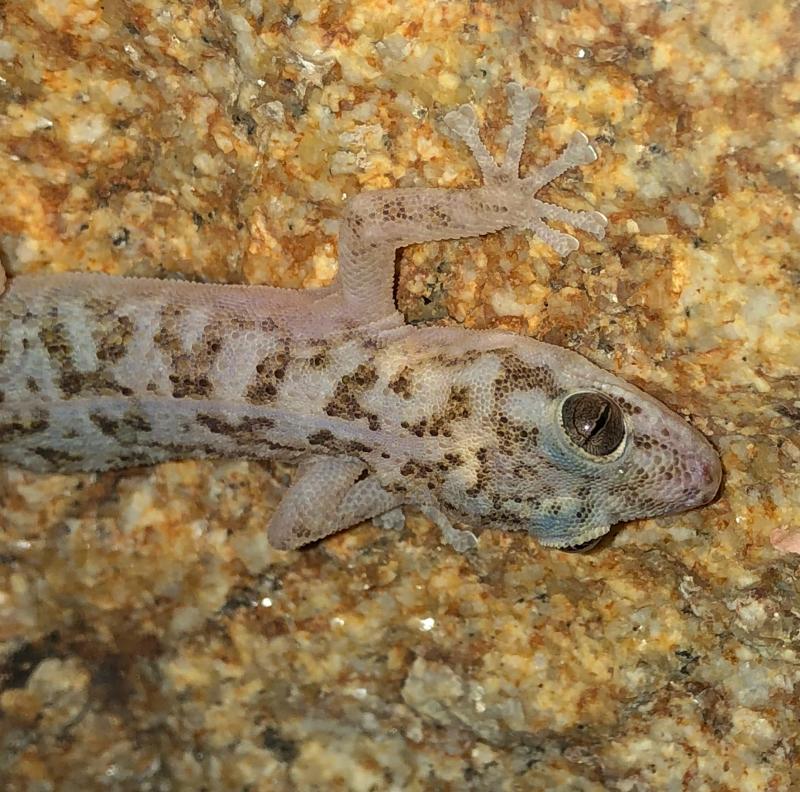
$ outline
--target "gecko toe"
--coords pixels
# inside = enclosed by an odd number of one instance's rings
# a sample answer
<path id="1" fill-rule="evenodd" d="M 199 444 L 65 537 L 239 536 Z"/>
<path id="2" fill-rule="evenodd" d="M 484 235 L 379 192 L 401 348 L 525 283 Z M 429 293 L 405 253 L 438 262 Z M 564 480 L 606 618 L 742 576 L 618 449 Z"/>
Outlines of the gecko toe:
<path id="1" fill-rule="evenodd" d="M 581 165 L 588 164 L 595 161 L 598 156 L 596 151 L 589 143 L 589 139 L 583 132 L 575 131 L 570 140 L 567 148 L 567 152 L 570 162 L 575 165 Z"/>
<path id="2" fill-rule="evenodd" d="M 463 138 L 469 134 L 471 129 L 474 129 L 477 123 L 475 111 L 471 106 L 465 104 L 454 110 L 447 113 L 444 118 L 445 122 L 455 134 Z"/>

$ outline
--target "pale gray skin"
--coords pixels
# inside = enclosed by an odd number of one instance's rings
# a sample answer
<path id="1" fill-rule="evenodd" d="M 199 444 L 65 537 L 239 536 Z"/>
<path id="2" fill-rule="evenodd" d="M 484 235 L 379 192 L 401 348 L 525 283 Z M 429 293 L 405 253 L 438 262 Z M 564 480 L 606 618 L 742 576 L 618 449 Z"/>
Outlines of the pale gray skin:
<path id="1" fill-rule="evenodd" d="M 393 301 L 395 249 L 411 243 L 484 234 L 508 227 L 531 230 L 563 255 L 578 247 L 575 238 L 547 227 L 541 218 L 557 219 L 602 238 L 607 220 L 597 212 L 573 212 L 536 200 L 535 192 L 565 171 L 597 158 L 585 136 L 577 132 L 562 155 L 546 167 L 520 179 L 518 169 L 527 124 L 539 95 L 511 84 L 509 143 L 503 166 L 497 166 L 478 137 L 473 110 L 465 106 L 447 116 L 448 125 L 468 144 L 483 174 L 484 186 L 472 190 L 404 189 L 369 192 L 350 200 L 341 226 L 339 278 L 329 288 L 299 292 L 265 287 L 204 285 L 82 274 L 16 277 L 0 299 L 0 461 L 41 471 L 96 471 L 182 458 L 243 457 L 298 462 L 297 474 L 267 527 L 270 541 L 277 548 L 296 548 L 372 517 L 397 524 L 400 506 L 416 506 L 436 522 L 448 542 L 462 551 L 474 545 L 474 535 L 453 525 L 527 531 L 546 546 L 571 547 L 591 542 L 618 522 L 693 508 L 712 499 L 722 476 L 717 453 L 699 433 L 661 403 L 570 351 L 505 332 L 406 326 Z"/>

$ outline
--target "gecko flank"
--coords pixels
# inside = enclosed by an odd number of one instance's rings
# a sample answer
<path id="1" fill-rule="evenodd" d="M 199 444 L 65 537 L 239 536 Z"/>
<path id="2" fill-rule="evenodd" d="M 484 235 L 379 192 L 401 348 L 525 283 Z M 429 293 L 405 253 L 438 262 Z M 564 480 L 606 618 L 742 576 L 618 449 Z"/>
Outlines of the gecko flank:
<path id="1" fill-rule="evenodd" d="M 0 300 L 0 461 L 41 471 L 101 470 L 181 458 L 237 456 L 295 461 L 298 472 L 267 527 L 271 543 L 280 548 L 297 547 L 372 517 L 398 517 L 401 505 L 416 506 L 437 523 L 447 541 L 462 550 L 475 544 L 469 526 L 525 530 L 548 546 L 571 547 L 593 541 L 617 522 L 692 508 L 707 502 L 715 495 L 721 477 L 718 455 L 700 434 L 659 402 L 570 351 L 505 332 L 406 326 L 393 301 L 395 249 L 411 243 L 487 234 L 506 227 L 533 232 L 564 256 L 577 247 L 577 239 L 544 223 L 555 219 L 602 239 L 606 220 L 597 212 L 573 212 L 536 199 L 536 191 L 569 169 L 596 159 L 586 137 L 577 132 L 558 159 L 522 178 L 517 173 L 527 125 L 538 94 L 510 85 L 509 150 L 497 166 L 479 137 L 474 112 L 467 106 L 448 114 L 446 121 L 471 150 L 483 175 L 483 187 L 467 190 L 410 188 L 362 193 L 349 202 L 341 225 L 338 276 L 329 288 L 305 291 L 193 284 L 81 274 L 21 276 L 11 280 Z"/>

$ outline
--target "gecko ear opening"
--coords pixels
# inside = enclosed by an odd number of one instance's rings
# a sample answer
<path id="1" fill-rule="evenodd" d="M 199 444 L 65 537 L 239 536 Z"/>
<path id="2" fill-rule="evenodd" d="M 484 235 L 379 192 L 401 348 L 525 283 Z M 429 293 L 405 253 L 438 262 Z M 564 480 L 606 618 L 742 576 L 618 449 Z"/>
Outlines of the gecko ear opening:
<path id="1" fill-rule="evenodd" d="M 562 403 L 559 413 L 560 425 L 570 443 L 590 458 L 603 461 L 615 458 L 624 446 L 626 428 L 622 410 L 616 403 L 602 393 L 595 391 L 581 391 L 567 396 Z"/>

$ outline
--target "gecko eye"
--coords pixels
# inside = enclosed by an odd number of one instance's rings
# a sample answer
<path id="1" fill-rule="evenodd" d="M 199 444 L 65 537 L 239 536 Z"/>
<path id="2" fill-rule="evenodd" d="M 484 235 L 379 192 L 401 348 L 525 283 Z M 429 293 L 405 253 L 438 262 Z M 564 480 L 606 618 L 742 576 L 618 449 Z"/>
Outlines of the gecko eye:
<path id="1" fill-rule="evenodd" d="M 606 396 L 596 392 L 578 392 L 567 397 L 561 405 L 561 425 L 569 440 L 583 451 L 594 457 L 608 457 L 619 448 L 625 436 L 625 426 L 622 411 L 618 405 Z"/>

